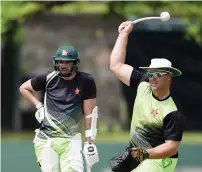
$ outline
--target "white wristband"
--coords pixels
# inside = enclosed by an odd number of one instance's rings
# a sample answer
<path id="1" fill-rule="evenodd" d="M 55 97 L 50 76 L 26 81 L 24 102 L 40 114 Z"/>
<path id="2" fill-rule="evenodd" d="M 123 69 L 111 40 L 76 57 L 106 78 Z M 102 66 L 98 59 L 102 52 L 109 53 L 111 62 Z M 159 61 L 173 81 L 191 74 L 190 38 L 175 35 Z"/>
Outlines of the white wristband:
<path id="1" fill-rule="evenodd" d="M 36 107 L 38 109 L 42 107 L 43 105 L 41 102 L 37 104 Z"/>
<path id="2" fill-rule="evenodd" d="M 85 130 L 85 137 L 91 137 L 92 135 L 92 130 L 91 129 L 89 130 Z"/>

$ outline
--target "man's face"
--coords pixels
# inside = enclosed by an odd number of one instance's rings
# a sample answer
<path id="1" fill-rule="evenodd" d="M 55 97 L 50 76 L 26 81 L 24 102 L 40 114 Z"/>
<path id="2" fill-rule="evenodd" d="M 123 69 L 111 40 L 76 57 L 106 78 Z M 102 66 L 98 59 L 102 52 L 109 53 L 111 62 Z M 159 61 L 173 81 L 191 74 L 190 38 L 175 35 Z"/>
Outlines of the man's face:
<path id="1" fill-rule="evenodd" d="M 59 68 L 60 72 L 63 74 L 70 74 L 68 73 L 72 72 L 72 70 L 74 63 L 73 61 L 57 61 Z"/>
<path id="2" fill-rule="evenodd" d="M 149 82 L 152 89 L 153 90 L 160 90 L 169 88 L 171 81 L 172 74 L 164 71 L 154 70 L 149 70 L 147 74 L 149 78 Z"/>

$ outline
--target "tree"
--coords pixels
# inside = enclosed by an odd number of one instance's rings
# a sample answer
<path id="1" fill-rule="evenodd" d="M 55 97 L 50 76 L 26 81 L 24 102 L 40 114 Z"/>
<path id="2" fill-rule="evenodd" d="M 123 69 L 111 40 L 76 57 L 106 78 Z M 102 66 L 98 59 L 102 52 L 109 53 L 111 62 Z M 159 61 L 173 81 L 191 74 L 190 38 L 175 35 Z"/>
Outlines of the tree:
<path id="1" fill-rule="evenodd" d="M 103 12 L 106 15 L 114 15 L 128 17 L 133 15 L 138 16 L 150 15 L 159 14 L 163 11 L 167 11 L 171 13 L 171 16 L 178 16 L 182 18 L 184 22 L 187 26 L 187 31 L 189 36 L 194 37 L 197 42 L 202 42 L 202 31 L 201 27 L 202 19 L 202 15 L 201 11 L 202 7 L 202 2 L 192 1 L 179 2 L 171 1 L 173 2 L 167 1 L 127 1 L 91 2 L 61 1 L 38 1 L 34 2 L 24 1 L 13 1 L 15 2 L 7 1 L 2 1 L 2 12 L 1 27 L 2 25 L 1 33 L 2 37 L 6 31 L 8 27 L 9 20 L 13 20 L 14 19 L 21 23 L 22 23 L 27 19 L 36 15 L 39 15 L 46 12 L 53 12 L 53 9 L 57 8 L 56 12 L 61 12 L 69 14 L 74 13 L 91 12 L 89 11 L 100 13 L 102 16 Z M 106 8 L 108 10 L 102 10 Z M 96 11 L 94 10 L 96 6 Z"/>
<path id="2" fill-rule="evenodd" d="M 167 11 L 171 13 L 171 17 L 174 16 L 182 18 L 182 19 L 184 23 L 187 27 L 187 37 L 189 38 L 193 37 L 196 41 L 196 42 L 201 43 L 202 41 L 202 29 L 201 25 L 202 21 L 202 13 L 201 11 L 202 7 L 202 3 L 200 2 L 195 1 L 195 2 L 191 1 L 179 2 L 171 1 L 173 2 L 167 1 L 141 1 L 124 1 L 120 2 L 109 2 L 110 7 L 110 11 L 119 15 L 121 14 L 125 16 L 126 17 L 135 16 L 140 17 L 138 16 L 143 16 L 154 15 L 159 14 L 164 11 Z"/>

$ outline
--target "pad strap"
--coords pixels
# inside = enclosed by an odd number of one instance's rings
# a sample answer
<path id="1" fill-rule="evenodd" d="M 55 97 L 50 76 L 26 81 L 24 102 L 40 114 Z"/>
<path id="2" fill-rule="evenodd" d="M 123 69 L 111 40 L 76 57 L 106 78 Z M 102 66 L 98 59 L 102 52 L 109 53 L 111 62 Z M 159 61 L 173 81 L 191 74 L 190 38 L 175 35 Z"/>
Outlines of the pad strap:
<path id="1" fill-rule="evenodd" d="M 93 134 L 96 135 L 97 135 L 97 129 L 95 129 L 94 133 L 93 133 L 91 129 L 87 130 L 85 132 L 85 137 L 92 137 Z"/>
<path id="2" fill-rule="evenodd" d="M 90 118 L 93 117 L 92 114 L 88 114 L 90 115 L 86 115 L 86 118 Z"/>
<path id="3" fill-rule="evenodd" d="M 87 120 L 89 118 L 91 118 L 91 128 L 85 131 L 85 136 L 87 137 L 91 137 L 91 140 L 95 140 L 97 133 L 97 124 L 98 112 L 98 108 L 97 106 L 92 110 L 92 114 L 86 115 Z"/>

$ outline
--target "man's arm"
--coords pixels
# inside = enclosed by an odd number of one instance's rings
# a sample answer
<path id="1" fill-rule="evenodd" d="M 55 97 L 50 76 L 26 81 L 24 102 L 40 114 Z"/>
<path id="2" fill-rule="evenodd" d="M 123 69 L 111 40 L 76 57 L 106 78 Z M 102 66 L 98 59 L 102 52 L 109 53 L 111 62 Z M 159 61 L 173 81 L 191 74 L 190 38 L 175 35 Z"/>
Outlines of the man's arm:
<path id="1" fill-rule="evenodd" d="M 93 118 L 86 118 L 86 116 L 92 114 L 92 111 L 96 104 L 96 99 L 94 98 L 95 99 L 90 99 L 84 100 L 83 108 L 84 112 L 85 126 L 85 130 L 87 130 L 91 129 L 91 119 Z M 92 142 L 91 137 L 86 137 L 86 142 L 90 142 L 88 143 Z"/>
<path id="2" fill-rule="evenodd" d="M 27 81 L 22 84 L 19 89 L 20 93 L 33 104 L 35 105 L 38 110 L 40 108 L 42 104 L 34 95 L 35 92 L 37 91 L 44 90 L 46 85 L 46 77 L 48 73 L 44 73 L 46 74 L 37 75 L 39 76 L 34 77 Z"/>
<path id="3" fill-rule="evenodd" d="M 85 127 L 85 131 L 89 131 L 91 128 L 91 123 L 92 117 L 86 118 L 89 115 L 91 115 L 93 110 L 96 105 L 96 97 L 97 91 L 95 82 L 93 78 L 90 74 L 87 74 L 85 77 L 84 83 L 83 98 L 83 105 L 84 119 Z M 86 141 L 90 143 L 92 141 L 90 137 L 86 137 Z"/>
<path id="4" fill-rule="evenodd" d="M 166 140 L 165 143 L 153 148 L 149 149 L 147 149 L 147 151 L 149 155 L 149 159 L 161 159 L 166 157 L 170 157 L 176 154 L 178 150 L 180 143 L 180 141 Z"/>
<path id="5" fill-rule="evenodd" d="M 111 54 L 110 59 L 110 69 L 117 77 L 120 80 L 125 84 L 128 86 L 135 88 L 139 83 L 143 81 L 147 81 L 148 79 L 149 78 L 145 77 L 144 72 L 141 72 L 132 67 L 132 66 L 125 64 L 126 50 L 128 41 L 128 37 L 133 27 L 132 23 L 129 21 L 122 23 L 119 27 L 119 35 L 116 42 Z M 123 27 L 125 28 L 120 30 L 120 28 L 123 28 Z"/>
<path id="6" fill-rule="evenodd" d="M 125 64 L 126 50 L 127 45 L 128 41 L 128 37 L 130 33 L 132 30 L 133 26 L 131 22 L 124 22 L 118 27 L 120 28 L 125 27 L 125 28 L 121 30 L 119 28 L 119 34 L 114 47 L 111 54 L 110 59 L 110 69 L 117 77 L 120 80 L 127 85 L 130 86 L 130 80 L 131 74 L 133 70 L 133 67 L 129 65 Z"/>
<path id="7" fill-rule="evenodd" d="M 25 82 L 20 86 L 19 90 L 21 94 L 33 104 L 37 107 L 37 105 L 41 104 L 40 103 L 40 102 L 34 95 L 35 90 L 33 88 L 31 84 L 31 80 L 29 80 Z"/>
<path id="8" fill-rule="evenodd" d="M 184 124 L 184 116 L 178 111 L 173 111 L 166 116 L 163 121 L 163 127 L 164 133 L 165 143 L 158 146 L 154 148 L 150 149 L 147 150 L 149 154 L 149 158 L 153 159 L 154 158 L 163 158 L 172 156 L 176 154 L 180 145 L 182 139 Z"/>
<path id="9" fill-rule="evenodd" d="M 97 149 L 96 145 L 92 142 L 95 138 L 97 130 L 96 132 L 96 123 L 98 123 L 94 120 L 97 120 L 97 107 L 95 107 L 96 103 L 96 99 L 94 98 L 91 99 L 88 99 L 84 100 L 83 109 L 84 109 L 85 119 L 85 127 L 86 141 L 84 145 L 83 152 L 86 162 L 86 167 L 88 172 L 89 172 L 91 168 L 95 163 L 99 162 L 99 158 Z M 90 116 L 89 118 L 87 117 Z"/>

